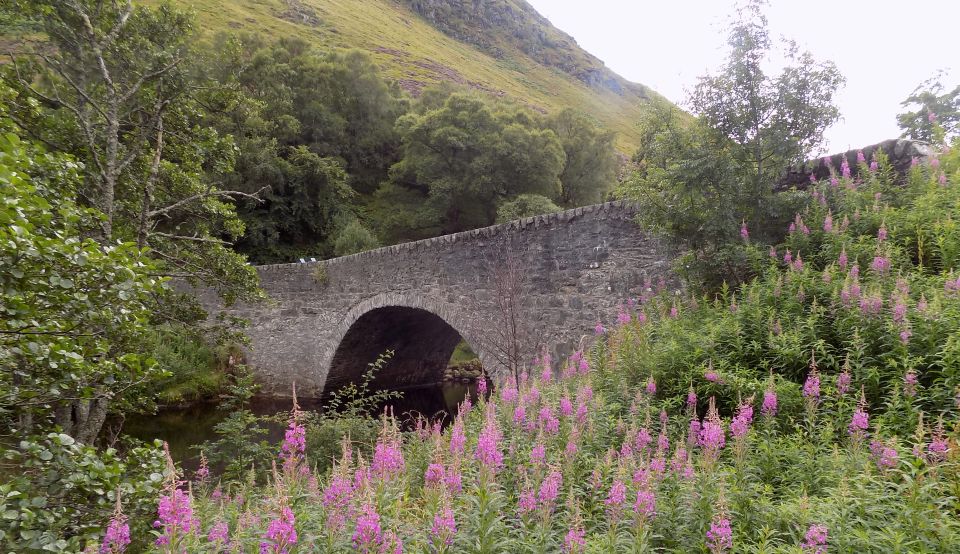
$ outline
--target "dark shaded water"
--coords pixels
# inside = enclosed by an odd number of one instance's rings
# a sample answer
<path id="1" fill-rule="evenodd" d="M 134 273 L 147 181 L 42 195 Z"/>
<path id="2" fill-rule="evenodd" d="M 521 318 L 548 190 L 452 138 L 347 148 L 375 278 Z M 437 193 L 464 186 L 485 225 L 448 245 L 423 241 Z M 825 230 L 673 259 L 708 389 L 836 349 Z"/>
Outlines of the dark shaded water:
<path id="1" fill-rule="evenodd" d="M 159 439 L 168 442 L 173 459 L 188 468 L 196 467 L 199 452 L 194 447 L 206 441 L 215 439 L 214 428 L 227 414 L 218 408 L 217 403 L 205 403 L 187 407 L 162 409 L 157 414 L 128 416 L 123 425 L 123 433 L 142 440 Z M 427 386 L 405 389 L 401 398 L 392 400 L 387 403 L 402 422 L 420 415 L 433 418 L 446 416 L 447 421 L 456 412 L 457 406 L 469 394 L 475 398 L 475 383 L 443 382 Z M 263 416 L 286 412 L 291 409 L 290 399 L 254 398 L 249 408 L 256 414 Z M 323 399 L 298 399 L 302 410 L 322 410 Z M 283 435 L 283 426 L 273 425 L 268 440 L 278 444 Z"/>

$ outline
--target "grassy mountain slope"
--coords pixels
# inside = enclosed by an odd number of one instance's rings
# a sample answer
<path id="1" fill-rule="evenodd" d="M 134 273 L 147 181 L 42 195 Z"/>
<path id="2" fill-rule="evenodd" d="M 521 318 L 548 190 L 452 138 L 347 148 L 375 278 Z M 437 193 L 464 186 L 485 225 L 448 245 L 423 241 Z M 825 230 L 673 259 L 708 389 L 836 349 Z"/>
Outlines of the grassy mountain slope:
<path id="1" fill-rule="evenodd" d="M 630 155 L 637 145 L 636 122 L 649 101 L 666 101 L 646 86 L 626 81 L 609 70 L 596 58 L 579 48 L 572 38 L 553 27 L 522 0 L 175 0 L 179 5 L 192 8 L 198 14 L 201 33 L 207 37 L 225 30 L 256 32 L 272 37 L 298 36 L 324 47 L 357 48 L 371 53 L 386 75 L 414 94 L 429 84 L 447 80 L 492 94 L 514 99 L 543 112 L 572 106 L 592 116 L 599 124 L 617 133 L 617 149 Z M 146 0 L 146 4 L 159 4 L 158 0 Z"/>

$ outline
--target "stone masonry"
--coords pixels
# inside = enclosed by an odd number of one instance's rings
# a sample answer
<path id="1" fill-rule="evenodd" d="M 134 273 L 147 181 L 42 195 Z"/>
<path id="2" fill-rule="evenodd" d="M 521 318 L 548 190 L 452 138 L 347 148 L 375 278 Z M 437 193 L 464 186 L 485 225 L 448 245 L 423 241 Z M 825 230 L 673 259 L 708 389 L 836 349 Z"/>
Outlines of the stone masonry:
<path id="1" fill-rule="evenodd" d="M 669 275 L 671 255 L 660 242 L 644 234 L 634 222 L 635 208 L 620 201 L 514 221 L 501 225 L 392 246 L 326 261 L 258 266 L 261 282 L 270 299 L 262 304 L 233 307 L 228 313 L 249 319 L 250 360 L 265 394 L 287 395 L 294 381 L 300 395 L 315 396 L 358 378 L 379 353 L 391 348 L 396 354 L 377 379 L 377 385 L 399 388 L 438 381 L 461 336 L 474 350 L 489 373 L 503 369 L 502 356 L 495 355 L 492 339 L 507 317 L 496 301 L 503 289 L 495 286 L 495 271 L 507 261 L 523 270 L 521 322 L 556 359 L 572 352 L 592 336 L 598 320 L 611 325 L 619 303 Z M 529 350 L 523 357 L 531 361 L 536 353 Z"/>

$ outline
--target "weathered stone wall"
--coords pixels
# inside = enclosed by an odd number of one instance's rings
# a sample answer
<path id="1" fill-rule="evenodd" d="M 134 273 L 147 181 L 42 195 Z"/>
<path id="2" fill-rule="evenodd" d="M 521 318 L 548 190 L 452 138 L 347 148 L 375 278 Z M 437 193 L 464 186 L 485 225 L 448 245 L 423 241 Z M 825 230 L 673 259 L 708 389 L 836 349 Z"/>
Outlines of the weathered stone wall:
<path id="1" fill-rule="evenodd" d="M 525 271 L 525 320 L 557 357 L 567 354 L 592 333 L 598 319 L 608 323 L 615 317 L 618 302 L 638 295 L 645 284 L 667 277 L 672 256 L 659 242 L 645 235 L 633 221 L 635 211 L 631 205 L 615 202 L 520 220 L 501 225 L 389 247 L 320 262 L 259 266 L 260 279 L 271 300 L 264 304 L 234 308 L 231 313 L 250 319 L 250 360 L 266 394 L 287 395 L 294 380 L 301 395 L 318 395 L 325 387 L 355 379 L 384 346 L 399 350 L 385 377 L 395 386 L 437 381 L 460 335 L 469 343 L 489 371 L 498 369 L 498 357 L 489 351 L 491 327 L 504 319 L 494 304 L 493 269 L 508 251 Z"/>
<path id="2" fill-rule="evenodd" d="M 904 175 L 910 168 L 913 158 L 925 158 L 931 154 L 931 150 L 927 144 L 921 142 L 904 139 L 892 139 L 861 148 L 808 161 L 801 167 L 789 170 L 783 178 L 777 183 L 776 190 L 782 191 L 795 187 L 802 190 L 809 186 L 811 173 L 819 180 L 828 179 L 832 171 L 839 173 L 843 160 L 846 159 L 854 176 L 858 173 L 857 154 L 862 151 L 866 160 L 871 160 L 876 152 L 881 151 L 886 155 L 891 166 L 897 174 Z"/>

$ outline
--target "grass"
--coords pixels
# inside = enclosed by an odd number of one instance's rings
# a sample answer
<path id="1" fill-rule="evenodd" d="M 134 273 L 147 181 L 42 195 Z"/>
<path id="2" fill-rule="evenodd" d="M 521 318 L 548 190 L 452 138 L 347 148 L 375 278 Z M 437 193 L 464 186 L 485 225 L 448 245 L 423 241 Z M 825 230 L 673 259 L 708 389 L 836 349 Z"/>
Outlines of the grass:
<path id="1" fill-rule="evenodd" d="M 428 85 L 445 80 L 456 80 L 484 90 L 493 91 L 542 111 L 553 111 L 568 107 L 579 109 L 590 116 L 600 125 L 617 133 L 617 149 L 631 155 L 640 140 L 636 122 L 650 101 L 666 101 L 639 83 L 628 86 L 622 96 L 608 90 L 591 88 L 574 77 L 554 68 L 539 64 L 505 40 L 495 40 L 505 55 L 499 60 L 473 46 L 449 37 L 394 0 L 301 0 L 300 5 L 314 12 L 321 22 L 316 26 L 291 22 L 279 16 L 288 8 L 288 0 L 174 0 L 175 4 L 192 9 L 198 17 L 200 35 L 207 40 L 220 31 L 255 32 L 271 37 L 297 36 L 324 48 L 356 48 L 369 52 L 389 79 L 400 82 L 411 81 Z M 161 0 L 142 0 L 145 5 L 161 4 Z"/>

